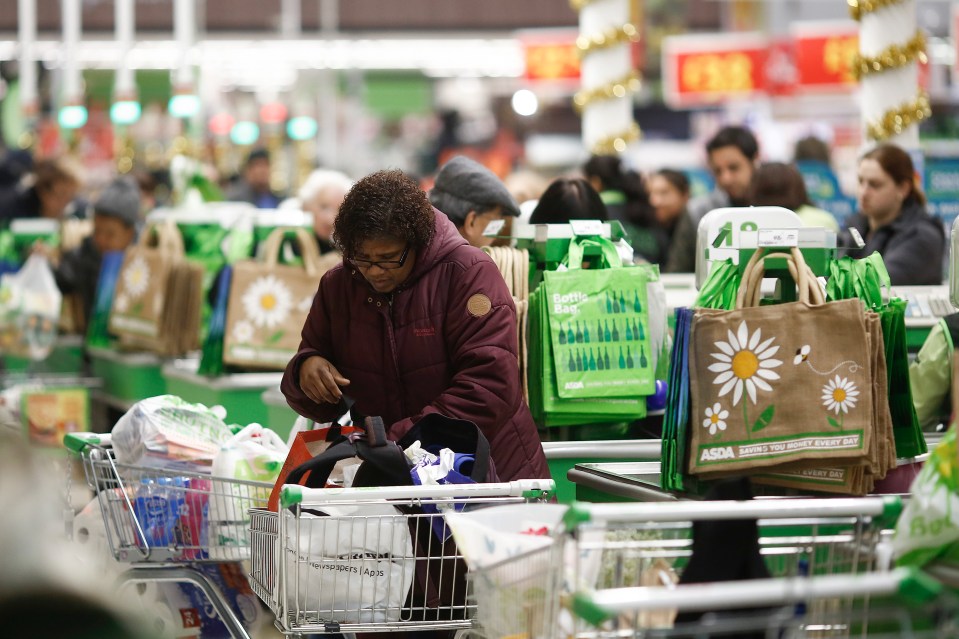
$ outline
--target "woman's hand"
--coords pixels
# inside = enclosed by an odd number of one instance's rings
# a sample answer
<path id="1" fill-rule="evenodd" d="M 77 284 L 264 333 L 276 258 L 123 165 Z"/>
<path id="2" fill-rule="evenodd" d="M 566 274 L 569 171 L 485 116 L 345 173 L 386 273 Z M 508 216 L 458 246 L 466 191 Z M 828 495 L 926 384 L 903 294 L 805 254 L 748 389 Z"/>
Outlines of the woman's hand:
<path id="1" fill-rule="evenodd" d="M 303 362 L 300 368 L 299 383 L 301 389 L 313 402 L 333 404 L 338 403 L 343 394 L 339 387 L 349 385 L 350 381 L 341 375 L 329 361 L 319 356 L 312 356 Z"/>

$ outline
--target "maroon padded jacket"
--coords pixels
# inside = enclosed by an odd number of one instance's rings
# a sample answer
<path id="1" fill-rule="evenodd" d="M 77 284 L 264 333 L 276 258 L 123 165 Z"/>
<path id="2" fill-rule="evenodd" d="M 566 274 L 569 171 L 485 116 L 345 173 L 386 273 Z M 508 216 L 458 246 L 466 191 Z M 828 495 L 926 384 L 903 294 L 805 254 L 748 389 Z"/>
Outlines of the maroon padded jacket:
<path id="1" fill-rule="evenodd" d="M 549 470 L 532 416 L 524 399 L 517 360 L 516 315 L 512 298 L 498 269 L 485 253 L 468 245 L 445 215 L 435 210 L 435 234 L 431 244 L 420 253 L 409 278 L 390 295 L 379 294 L 370 287 L 360 272 L 345 262 L 324 274 L 303 330 L 299 351 L 288 364 L 280 387 L 291 407 L 299 414 L 323 423 L 338 417 L 335 405 L 313 403 L 299 388 L 299 367 L 309 357 L 317 354 L 329 360 L 350 383 L 344 390 L 356 401 L 355 408 L 360 414 L 381 416 L 388 427 L 388 437 L 397 441 L 424 415 L 435 412 L 476 423 L 490 442 L 492 459 L 501 482 L 521 478 L 549 478 Z"/>

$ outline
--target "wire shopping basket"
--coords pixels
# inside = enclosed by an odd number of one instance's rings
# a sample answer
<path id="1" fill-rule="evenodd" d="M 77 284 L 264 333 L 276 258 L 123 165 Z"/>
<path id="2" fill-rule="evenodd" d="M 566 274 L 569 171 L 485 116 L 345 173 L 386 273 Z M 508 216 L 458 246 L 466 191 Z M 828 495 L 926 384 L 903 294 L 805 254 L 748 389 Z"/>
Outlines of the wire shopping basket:
<path id="1" fill-rule="evenodd" d="M 575 592 L 648 586 L 665 590 L 675 584 L 692 554 L 692 521 L 758 519 L 760 553 L 771 574 L 779 578 L 839 575 L 871 575 L 888 562 L 880 550 L 902 507 L 899 497 L 844 499 L 784 499 L 743 502 L 699 502 L 596 504 L 575 504 L 566 511 L 561 532 L 550 546 L 511 558 L 483 570 L 474 570 L 471 579 L 478 606 L 477 616 L 487 637 L 561 638 L 594 636 L 596 629 L 570 613 L 569 599 Z M 644 611 L 616 628 L 622 637 L 645 633 L 651 626 L 663 625 L 661 612 Z M 849 610 L 836 602 L 816 601 L 816 614 L 840 614 Z"/>
<path id="2" fill-rule="evenodd" d="M 875 639 L 945 639 L 959 636 L 956 598 L 945 594 L 939 582 L 915 569 L 900 568 L 892 571 L 852 575 L 830 575 L 752 580 L 707 584 L 682 585 L 671 589 L 643 587 L 610 589 L 576 594 L 571 605 L 577 616 L 587 621 L 589 629 L 578 635 L 599 639 L 630 637 L 683 639 L 840 639 L 864 638 Z M 681 622 L 670 628 L 643 628 L 638 620 L 653 613 L 707 613 L 695 623 Z"/>
<path id="3" fill-rule="evenodd" d="M 105 525 L 107 540 L 116 559 L 126 562 L 165 563 L 242 560 L 249 559 L 249 510 L 266 506 L 273 484 L 216 477 L 189 470 L 150 467 L 117 463 L 111 447 L 109 434 L 75 433 L 64 438 L 65 446 L 80 455 L 86 480 L 98 498 Z"/>
<path id="4" fill-rule="evenodd" d="M 442 514 L 454 510 L 462 512 L 490 506 L 546 499 L 554 488 L 552 480 L 522 480 L 509 483 L 369 488 L 308 489 L 297 486 L 283 486 L 280 513 L 261 510 L 252 512 L 252 583 L 254 591 L 276 615 L 278 628 L 285 633 L 321 634 L 325 633 L 471 629 L 476 607 L 468 593 L 467 567 Z"/>

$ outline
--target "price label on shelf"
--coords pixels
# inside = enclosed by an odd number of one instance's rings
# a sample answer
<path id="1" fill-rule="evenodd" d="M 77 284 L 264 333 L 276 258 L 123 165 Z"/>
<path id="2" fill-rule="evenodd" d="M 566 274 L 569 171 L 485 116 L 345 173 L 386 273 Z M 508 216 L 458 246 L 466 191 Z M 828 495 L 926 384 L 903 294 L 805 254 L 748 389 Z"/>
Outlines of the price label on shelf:
<path id="1" fill-rule="evenodd" d="M 799 229 L 763 229 L 758 231 L 757 242 L 757 247 L 798 247 Z"/>

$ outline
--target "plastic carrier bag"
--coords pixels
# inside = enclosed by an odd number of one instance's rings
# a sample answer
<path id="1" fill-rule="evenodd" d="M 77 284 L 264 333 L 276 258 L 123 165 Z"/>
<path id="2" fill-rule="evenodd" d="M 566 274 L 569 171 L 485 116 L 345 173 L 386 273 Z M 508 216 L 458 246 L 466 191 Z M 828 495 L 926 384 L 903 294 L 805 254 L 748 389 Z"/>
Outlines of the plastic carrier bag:
<path id="1" fill-rule="evenodd" d="M 8 273 L 0 277 L 0 351 L 29 358 L 37 361 L 46 358 L 52 349 L 56 338 L 61 308 L 62 298 L 48 260 L 40 255 L 31 255 L 18 273 L 12 274 Z"/>
<path id="2" fill-rule="evenodd" d="M 211 548 L 210 557 L 216 559 L 246 559 L 249 555 L 249 507 L 253 504 L 265 503 L 269 498 L 272 486 L 278 477 L 288 451 L 287 446 L 275 432 L 258 424 L 254 423 L 243 428 L 226 443 L 214 457 L 212 465 L 213 485 L 209 505 L 209 517 Z M 269 482 L 270 486 L 260 487 L 231 480 Z"/>
<path id="3" fill-rule="evenodd" d="M 191 404 L 173 395 L 161 395 L 138 402 L 118 421 L 112 432 L 112 441 L 117 461 L 124 464 L 173 469 L 180 468 L 187 471 L 200 472 L 209 472 L 213 460 L 220 450 L 234 435 L 224 422 L 225 412 L 221 407 L 208 408 L 202 404 Z"/>

